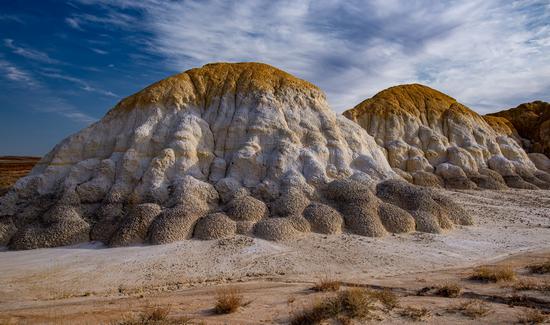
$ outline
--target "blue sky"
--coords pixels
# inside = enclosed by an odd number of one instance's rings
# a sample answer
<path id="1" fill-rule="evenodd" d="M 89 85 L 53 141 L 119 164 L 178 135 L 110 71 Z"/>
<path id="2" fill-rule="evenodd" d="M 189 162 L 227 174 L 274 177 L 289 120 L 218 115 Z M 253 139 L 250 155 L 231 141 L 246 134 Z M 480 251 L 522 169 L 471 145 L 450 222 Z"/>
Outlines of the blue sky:
<path id="1" fill-rule="evenodd" d="M 19 1 L 0 1 L 0 155 L 41 155 L 47 153 L 60 140 L 99 119 L 119 100 L 162 78 L 209 62 L 224 61 L 259 61 L 274 65 L 320 86 L 326 93 L 332 108 L 339 113 L 390 86 L 403 83 L 419 82 L 443 91 L 481 113 L 507 108 L 538 99 L 550 102 L 550 1 L 508 1 L 486 0 L 443 1 L 383 0 L 361 1 L 348 0 L 290 1 L 249 0 L 231 1 L 208 0 L 196 1 L 125 0 Z"/>

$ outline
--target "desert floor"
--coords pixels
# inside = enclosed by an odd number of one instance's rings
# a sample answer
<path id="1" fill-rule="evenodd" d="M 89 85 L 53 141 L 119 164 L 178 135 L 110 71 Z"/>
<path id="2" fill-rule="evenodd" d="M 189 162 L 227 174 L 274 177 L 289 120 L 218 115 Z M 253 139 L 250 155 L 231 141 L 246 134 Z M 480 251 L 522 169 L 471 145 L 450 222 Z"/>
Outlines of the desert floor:
<path id="1" fill-rule="evenodd" d="M 39 157 L 31 157 L 9 156 L 0 156 L 0 196 L 7 192 L 10 187 L 20 178 L 27 175 L 34 166 L 40 159 Z"/>
<path id="2" fill-rule="evenodd" d="M 377 290 L 388 288 L 399 297 L 399 307 L 387 311 L 377 305 L 370 321 L 377 323 L 404 323 L 414 320 L 406 315 L 407 307 L 426 308 L 428 313 L 420 321 L 436 324 L 473 323 L 496 324 L 514 323 L 537 310 L 543 314 L 550 312 L 550 274 L 539 275 L 530 273 L 525 266 L 550 260 L 550 191 L 509 190 L 505 191 L 446 191 L 475 216 L 476 226 L 460 227 L 441 235 L 418 233 L 371 238 L 345 234 L 331 236 L 312 234 L 292 242 L 278 243 L 245 237 L 215 241 L 190 240 L 161 246 L 139 246 L 119 248 L 105 248 L 100 242 L 69 247 L 23 251 L 0 251 L 0 324 L 116 324 L 159 306 L 169 309 L 169 319 L 191 324 L 283 324 L 300 311 L 325 298 L 337 294 L 315 292 L 310 288 L 322 279 L 338 280 L 341 284 L 340 290 L 355 286 Z M 467 279 L 474 268 L 483 265 L 496 265 L 514 268 L 517 280 L 494 283 L 477 282 Z M 227 287 L 238 288 L 246 304 L 236 312 L 228 315 L 217 315 L 213 313 L 217 292 Z M 449 283 L 462 287 L 462 296 L 455 298 L 441 297 L 427 289 L 424 295 L 418 295 L 419 290 Z M 469 300 L 475 307 L 481 303 L 487 308 L 487 315 L 470 317 L 452 309 Z M 518 290 L 519 284 L 527 282 L 547 289 Z"/>

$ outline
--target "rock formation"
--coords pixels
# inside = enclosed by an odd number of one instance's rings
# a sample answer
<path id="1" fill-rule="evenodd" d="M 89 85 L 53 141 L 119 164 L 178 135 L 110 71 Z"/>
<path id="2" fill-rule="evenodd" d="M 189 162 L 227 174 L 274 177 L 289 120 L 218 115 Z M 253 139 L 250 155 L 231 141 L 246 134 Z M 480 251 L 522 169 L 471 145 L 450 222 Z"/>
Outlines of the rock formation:
<path id="1" fill-rule="evenodd" d="M 226 64 L 220 62 L 193 69 L 158 82 L 121 101 L 98 122 L 64 140 L 42 159 L 27 177 L 21 179 L 0 201 L 0 244 L 16 249 L 58 246 L 91 240 L 98 240 L 116 246 L 145 242 L 158 244 L 191 238 L 208 239 L 229 237 L 237 234 L 252 235 L 271 240 L 286 240 L 311 231 L 328 234 L 346 231 L 368 236 L 380 236 L 390 232 L 426 231 L 439 232 L 456 224 L 471 224 L 466 214 L 448 200 L 434 193 L 400 181 L 388 163 L 382 149 L 360 126 L 330 110 L 323 94 L 316 86 L 267 65 L 255 63 Z M 506 160 L 503 155 L 494 157 L 496 166 L 516 172 L 520 160 Z M 420 159 L 407 159 L 405 164 L 429 171 L 427 163 Z M 458 159 L 472 158 L 458 148 L 452 154 Z M 392 166 L 402 166 L 395 159 Z M 454 172 L 449 164 L 448 173 Z"/>
<path id="2" fill-rule="evenodd" d="M 550 175 L 536 167 L 517 141 L 519 137 L 510 123 L 503 119 L 491 117 L 486 119 L 447 95 L 425 86 L 417 84 L 392 87 L 381 92 L 344 113 L 346 117 L 362 126 L 376 141 L 379 145 L 385 148 L 388 161 L 392 168 L 401 176 L 414 184 L 430 186 L 442 186 L 467 189 L 476 188 L 500 189 L 506 186 L 529 189 L 550 188 Z"/>
<path id="3" fill-rule="evenodd" d="M 550 160 L 539 154 L 543 154 L 550 158 L 550 103 L 539 101 L 521 104 L 517 107 L 499 112 L 486 115 L 485 119 L 495 119 L 499 118 L 505 121 L 514 134 L 514 136 L 529 154 L 529 156 L 538 168 L 550 172 L 548 165 Z"/>

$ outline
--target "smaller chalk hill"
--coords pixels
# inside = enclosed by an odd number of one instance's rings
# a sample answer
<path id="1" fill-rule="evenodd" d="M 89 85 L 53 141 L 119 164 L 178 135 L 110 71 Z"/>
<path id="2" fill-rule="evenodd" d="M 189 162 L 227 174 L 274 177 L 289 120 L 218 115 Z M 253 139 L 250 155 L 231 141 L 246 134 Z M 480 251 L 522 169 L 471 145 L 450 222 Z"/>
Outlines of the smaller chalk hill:
<path id="1" fill-rule="evenodd" d="M 536 167 L 518 142 L 519 137 L 511 121 L 502 118 L 491 116 L 484 118 L 453 98 L 434 89 L 418 84 L 396 86 L 384 90 L 344 113 L 345 116 L 361 125 L 375 140 L 379 145 L 385 148 L 388 162 L 397 173 L 412 183 L 427 186 L 442 186 L 467 189 L 476 188 L 500 189 L 510 187 L 529 189 L 550 188 L 550 174 Z"/>
<path id="2" fill-rule="evenodd" d="M 529 151 L 529 156 L 537 166 L 540 169 L 550 172 L 550 143 L 550 103 L 539 101 L 522 104 L 514 108 L 486 115 L 486 118 L 501 118 L 505 120 L 505 123 L 509 124 L 510 131 L 523 146 L 528 153 Z"/>

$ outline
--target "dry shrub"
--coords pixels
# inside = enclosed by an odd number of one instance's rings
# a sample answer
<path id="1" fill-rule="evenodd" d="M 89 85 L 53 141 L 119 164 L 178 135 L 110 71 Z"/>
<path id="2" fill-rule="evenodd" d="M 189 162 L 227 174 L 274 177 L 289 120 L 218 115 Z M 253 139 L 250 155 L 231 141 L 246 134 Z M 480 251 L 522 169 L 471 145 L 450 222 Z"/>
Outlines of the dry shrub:
<path id="1" fill-rule="evenodd" d="M 243 306 L 243 297 L 238 289 L 232 287 L 223 288 L 218 290 L 217 294 L 216 303 L 213 311 L 217 314 L 228 314 L 237 311 L 239 307 Z"/>
<path id="2" fill-rule="evenodd" d="M 328 278 L 324 278 L 315 284 L 315 286 L 311 289 L 319 292 L 338 291 L 340 287 L 340 282 L 336 280 Z"/>
<path id="3" fill-rule="evenodd" d="M 545 274 L 550 273 L 550 260 L 542 263 L 533 264 L 528 266 L 527 265 L 528 270 L 532 273 L 539 274 Z"/>
<path id="4" fill-rule="evenodd" d="M 397 307 L 399 307 L 399 300 L 397 296 L 392 291 L 388 289 L 385 289 L 381 291 L 375 291 L 371 292 L 371 294 L 374 298 L 378 299 L 387 310 L 391 310 Z"/>
<path id="5" fill-rule="evenodd" d="M 428 309 L 424 307 L 420 308 L 409 306 L 400 311 L 400 315 L 411 319 L 415 321 L 421 321 L 426 319 L 430 317 L 431 313 Z"/>
<path id="6" fill-rule="evenodd" d="M 460 296 L 462 290 L 460 286 L 456 284 L 448 283 L 441 286 L 437 287 L 435 294 L 439 296 L 451 298 L 455 298 L 459 296 Z"/>
<path id="7" fill-rule="evenodd" d="M 518 323 L 523 324 L 541 324 L 545 322 L 548 318 L 548 316 L 544 314 L 540 311 L 535 309 L 528 309 L 522 314 L 518 320 Z"/>
<path id="8" fill-rule="evenodd" d="M 475 300 L 471 300 L 462 303 L 456 306 L 451 307 L 447 309 L 450 312 L 457 312 L 463 315 L 472 319 L 475 319 L 486 316 L 491 310 L 489 306 L 486 302 L 482 301 Z"/>
<path id="9" fill-rule="evenodd" d="M 152 307 L 143 312 L 137 317 L 128 317 L 123 320 L 111 323 L 117 325 L 157 325 L 180 324 L 187 324 L 190 320 L 186 318 L 182 318 L 177 320 L 169 320 L 168 316 L 170 309 L 166 307 Z"/>
<path id="10" fill-rule="evenodd" d="M 516 275 L 515 271 L 511 268 L 507 266 L 496 266 L 490 267 L 485 266 L 476 268 L 472 274 L 469 278 L 471 280 L 475 280 L 485 282 L 505 282 L 512 281 L 516 279 Z"/>
<path id="11" fill-rule="evenodd" d="M 544 291 L 550 291 L 550 282 L 546 281 L 540 281 L 532 279 L 527 279 L 525 280 L 521 280 L 513 284 L 512 288 L 517 291 L 525 291 L 529 290 Z"/>
<path id="12" fill-rule="evenodd" d="M 323 300 L 318 300 L 311 308 L 302 310 L 294 315 L 291 320 L 291 324 L 296 325 L 302 325 L 317 324 L 325 320 L 337 318 L 341 320 L 352 319 L 368 319 L 372 314 L 375 308 L 375 301 L 368 291 L 360 288 L 353 288 L 341 292 L 335 297 L 327 297 Z"/>

